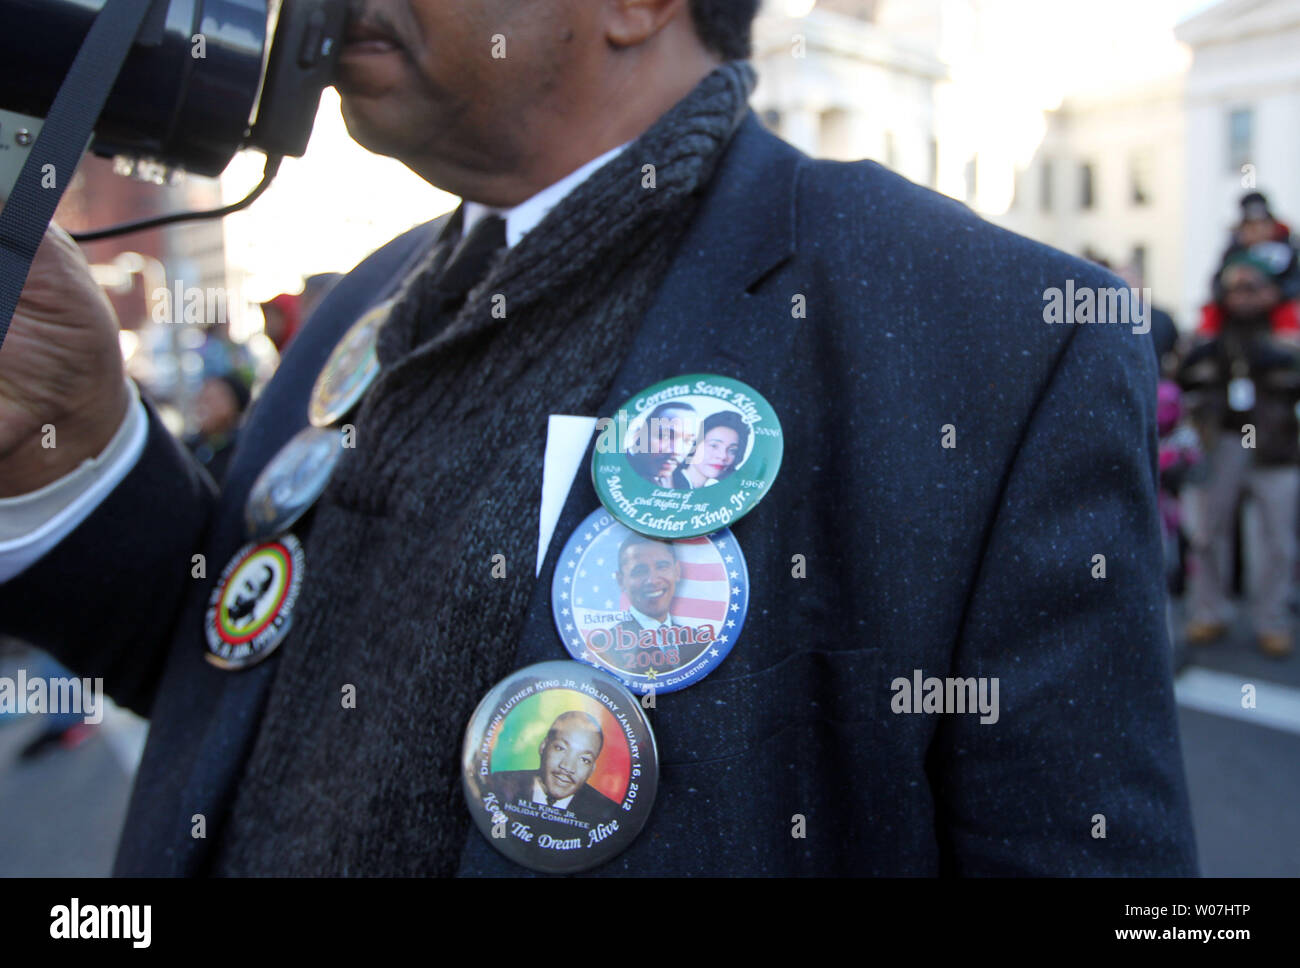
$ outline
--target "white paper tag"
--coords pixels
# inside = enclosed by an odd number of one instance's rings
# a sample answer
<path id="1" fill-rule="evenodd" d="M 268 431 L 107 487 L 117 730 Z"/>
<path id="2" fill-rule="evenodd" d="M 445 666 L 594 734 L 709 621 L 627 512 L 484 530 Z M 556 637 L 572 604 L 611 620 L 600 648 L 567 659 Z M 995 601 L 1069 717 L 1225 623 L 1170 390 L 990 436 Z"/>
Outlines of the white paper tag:
<path id="1" fill-rule="evenodd" d="M 597 418 L 554 414 L 548 418 L 539 521 L 539 540 L 535 574 L 539 575 L 555 529 L 584 454 L 596 426 Z"/>

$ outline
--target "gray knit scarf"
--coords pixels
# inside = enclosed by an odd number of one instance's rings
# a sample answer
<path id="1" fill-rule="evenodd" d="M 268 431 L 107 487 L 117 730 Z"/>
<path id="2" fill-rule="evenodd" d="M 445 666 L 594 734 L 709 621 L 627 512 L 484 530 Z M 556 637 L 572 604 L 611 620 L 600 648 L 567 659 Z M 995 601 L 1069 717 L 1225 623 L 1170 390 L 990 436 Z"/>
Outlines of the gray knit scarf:
<path id="1" fill-rule="evenodd" d="M 437 251 L 409 283 L 381 334 L 378 351 L 383 370 L 354 418 L 356 449 L 347 451 L 313 515 L 305 543 L 305 579 L 259 731 L 216 851 L 213 870 L 222 874 L 371 874 L 442 875 L 454 871 L 470 824 L 459 781 L 463 729 L 478 699 L 511 669 L 534 580 L 538 506 L 548 413 L 596 415 L 724 151 L 746 113 L 755 74 L 746 63 L 718 67 L 642 136 L 575 190 L 513 249 L 505 250 L 451 318 L 424 329 L 439 304 L 435 282 L 442 259 Z M 646 164 L 655 165 L 655 187 L 642 187 Z M 341 702 L 346 686 L 355 687 L 355 709 Z M 492 312 L 498 293 L 504 297 L 505 318 Z M 506 578 L 493 577 L 493 564 L 505 561 Z M 417 346 L 420 331 L 437 334 Z"/>

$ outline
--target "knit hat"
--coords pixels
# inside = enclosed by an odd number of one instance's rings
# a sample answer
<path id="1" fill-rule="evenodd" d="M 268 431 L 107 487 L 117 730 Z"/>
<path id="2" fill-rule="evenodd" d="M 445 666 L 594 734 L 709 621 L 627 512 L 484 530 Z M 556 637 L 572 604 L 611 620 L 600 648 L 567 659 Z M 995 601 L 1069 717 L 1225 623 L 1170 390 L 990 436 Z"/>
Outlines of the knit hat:
<path id="1" fill-rule="evenodd" d="M 270 300 L 260 304 L 265 314 L 267 306 L 273 308 L 281 314 L 284 320 L 284 329 L 274 341 L 281 352 L 285 349 L 296 334 L 301 325 L 300 312 L 300 297 L 294 294 L 286 293 L 281 293 Z"/>
<path id="2" fill-rule="evenodd" d="M 1242 214 L 1242 222 L 1269 220 L 1273 218 L 1266 196 L 1256 191 L 1243 196 L 1240 203 Z"/>
<path id="3" fill-rule="evenodd" d="M 1220 283 L 1229 270 L 1237 266 L 1249 266 L 1261 274 L 1268 282 L 1276 284 L 1278 277 L 1286 266 L 1280 267 L 1262 251 L 1256 251 L 1261 247 L 1255 246 L 1231 253 L 1225 260 L 1219 275 Z"/>

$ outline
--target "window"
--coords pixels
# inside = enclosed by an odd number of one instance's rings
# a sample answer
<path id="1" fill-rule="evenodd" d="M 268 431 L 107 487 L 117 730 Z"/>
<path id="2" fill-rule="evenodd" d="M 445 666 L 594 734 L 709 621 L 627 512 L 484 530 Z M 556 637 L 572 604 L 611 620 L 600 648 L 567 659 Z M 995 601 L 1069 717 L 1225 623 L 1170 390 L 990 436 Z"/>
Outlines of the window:
<path id="1" fill-rule="evenodd" d="M 1043 212 L 1048 212 L 1052 211 L 1053 199 L 1052 185 L 1053 179 L 1053 165 L 1051 160 L 1044 160 L 1041 167 L 1039 187 L 1039 199 L 1040 207 Z"/>
<path id="2" fill-rule="evenodd" d="M 928 185 L 932 188 L 937 188 L 939 176 L 939 154 L 938 141 L 936 137 L 932 136 L 929 139 L 929 172 Z"/>
<path id="3" fill-rule="evenodd" d="M 885 131 L 884 139 L 885 166 L 892 170 L 898 169 L 898 155 L 896 137 L 893 131 Z"/>
<path id="4" fill-rule="evenodd" d="M 1252 108 L 1234 109 L 1229 116 L 1229 170 L 1234 173 L 1240 172 L 1241 168 L 1252 161 L 1254 150 L 1253 144 L 1254 114 Z"/>
<path id="5" fill-rule="evenodd" d="M 1080 209 L 1091 210 L 1095 205 L 1095 173 L 1094 166 L 1090 163 L 1083 163 L 1080 167 Z"/>
<path id="6" fill-rule="evenodd" d="M 965 200 L 969 203 L 973 203 L 977 197 L 978 185 L 978 171 L 977 156 L 972 156 L 966 164 L 964 172 L 965 186 Z"/>
<path id="7" fill-rule="evenodd" d="M 820 152 L 824 157 L 842 160 L 847 160 L 855 157 L 854 151 L 852 115 L 844 108 L 832 108 L 822 112 L 820 119 Z"/>
<path id="8" fill-rule="evenodd" d="M 1134 278 L 1138 280 L 1145 280 L 1146 276 L 1149 254 L 1146 246 L 1142 244 L 1134 245 L 1130 261 L 1130 265 Z"/>
<path id="9" fill-rule="evenodd" d="M 1151 157 L 1148 153 L 1141 152 L 1131 156 L 1129 170 L 1130 175 L 1131 203 L 1135 206 L 1145 206 L 1151 201 L 1152 168 Z"/>

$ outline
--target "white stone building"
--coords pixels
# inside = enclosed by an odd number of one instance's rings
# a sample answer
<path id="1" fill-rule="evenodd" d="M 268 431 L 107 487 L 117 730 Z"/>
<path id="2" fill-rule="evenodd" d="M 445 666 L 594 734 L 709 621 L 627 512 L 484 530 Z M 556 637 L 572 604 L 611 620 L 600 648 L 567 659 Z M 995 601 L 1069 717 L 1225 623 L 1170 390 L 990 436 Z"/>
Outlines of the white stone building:
<path id="1" fill-rule="evenodd" d="M 1016 172 L 1012 204 L 1003 212 L 985 212 L 990 218 L 1006 227 L 1076 255 L 1091 254 L 1105 258 L 1115 268 L 1152 289 L 1156 303 L 1174 313 L 1181 326 L 1191 325 L 1193 307 L 1185 301 L 1184 272 L 1186 247 L 1183 226 L 1185 191 L 1183 80 L 1176 75 L 1134 87 L 1066 99 L 1059 109 L 1048 113 L 1044 137 L 1028 164 Z"/>
<path id="2" fill-rule="evenodd" d="M 809 6 L 788 0 L 768 0 L 754 28 L 755 64 L 761 78 L 751 104 L 769 126 L 788 141 L 812 155 L 842 160 L 873 158 L 920 184 L 934 186 L 937 179 L 936 85 L 947 79 L 947 68 L 931 48 L 908 42 L 874 22 L 881 5 L 873 0 L 823 0 L 804 15 L 788 16 Z"/>
<path id="3" fill-rule="evenodd" d="M 1193 60 L 1186 82 L 1185 197 L 1186 271 L 1184 279 L 1184 302 L 1194 303 L 1205 299 L 1208 282 L 1227 241 L 1226 228 L 1239 218 L 1239 198 L 1255 186 L 1269 197 L 1274 212 L 1295 230 L 1300 227 L 1300 0 L 1225 0 L 1179 26 L 1177 37 L 1192 48 Z"/>

